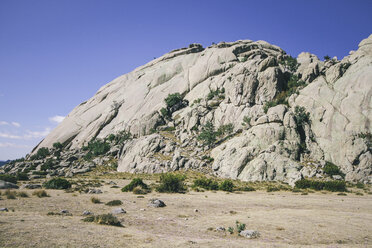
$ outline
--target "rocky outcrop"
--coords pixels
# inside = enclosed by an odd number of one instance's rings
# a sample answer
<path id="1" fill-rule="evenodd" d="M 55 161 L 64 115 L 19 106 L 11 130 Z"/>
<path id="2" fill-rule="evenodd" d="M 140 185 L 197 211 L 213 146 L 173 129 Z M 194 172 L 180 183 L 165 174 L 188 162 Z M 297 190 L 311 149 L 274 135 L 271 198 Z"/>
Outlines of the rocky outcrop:
<path id="1" fill-rule="evenodd" d="M 263 41 L 242 40 L 228 43 L 222 42 L 204 49 L 201 45 L 193 44 L 186 48 L 175 50 L 103 86 L 92 98 L 76 107 L 55 130 L 50 133 L 34 150 L 33 155 L 42 147 L 52 148 L 54 142 L 60 142 L 64 147 L 61 155 L 54 158 L 57 165 L 47 171 L 49 175 L 72 175 L 85 172 L 98 165 L 110 165 L 114 160 L 118 171 L 137 173 L 159 173 L 169 171 L 193 169 L 223 177 L 249 181 L 280 180 L 293 185 L 295 181 L 303 177 L 324 177 L 323 169 L 326 160 L 335 164 L 346 174 L 346 180 L 353 181 L 372 182 L 371 128 L 372 114 L 372 36 L 359 43 L 359 49 L 340 61 L 335 58 L 324 61 L 309 53 L 302 53 L 295 59 L 290 57 L 280 48 Z M 13 174 L 20 170 L 39 170 L 52 155 L 41 160 L 19 162 L 19 166 L 9 165 L 3 169 Z M 98 154 L 87 149 L 89 142 L 104 140 L 112 147 Z M 213 134 L 216 139 L 207 144 L 198 138 L 207 125 L 215 127 Z M 172 93 L 179 93 L 173 100 L 163 101 Z M 132 134 L 122 138 L 125 131 Z"/>

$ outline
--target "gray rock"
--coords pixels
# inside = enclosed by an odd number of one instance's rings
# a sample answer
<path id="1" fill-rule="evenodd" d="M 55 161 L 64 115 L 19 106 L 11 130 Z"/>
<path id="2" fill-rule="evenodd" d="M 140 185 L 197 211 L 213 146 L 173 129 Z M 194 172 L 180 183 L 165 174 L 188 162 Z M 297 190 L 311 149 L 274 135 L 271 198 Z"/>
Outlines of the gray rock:
<path id="1" fill-rule="evenodd" d="M 225 232 L 227 230 L 223 227 L 218 227 L 217 226 L 216 231 L 222 232 Z"/>
<path id="2" fill-rule="evenodd" d="M 1 211 L 8 212 L 8 209 L 6 208 L 0 208 L 0 213 Z"/>
<path id="3" fill-rule="evenodd" d="M 151 199 L 150 198 L 148 206 L 149 205 L 150 207 L 154 207 L 156 208 L 161 207 L 165 207 L 166 205 L 162 200 L 156 199 Z"/>
<path id="4" fill-rule="evenodd" d="M 19 187 L 15 184 L 1 180 L 0 181 L 0 189 L 18 189 Z"/>
<path id="5" fill-rule="evenodd" d="M 252 239 L 260 237 L 260 233 L 258 231 L 252 230 L 244 230 L 239 233 L 240 235 L 249 239 Z"/>
<path id="6" fill-rule="evenodd" d="M 124 214 L 127 212 L 122 208 L 116 208 L 111 211 L 113 214 Z"/>
<path id="7" fill-rule="evenodd" d="M 36 189 L 41 188 L 43 187 L 39 184 L 25 184 L 21 185 L 21 188 L 24 189 Z"/>
<path id="8" fill-rule="evenodd" d="M 90 194 L 102 194 L 103 193 L 102 190 L 98 189 L 89 189 L 87 193 Z"/>
<path id="9" fill-rule="evenodd" d="M 64 209 L 59 212 L 62 214 L 68 214 L 70 212 L 68 210 Z"/>
<path id="10" fill-rule="evenodd" d="M 82 215 L 86 216 L 87 215 L 92 215 L 93 213 L 87 210 L 85 210 Z"/>

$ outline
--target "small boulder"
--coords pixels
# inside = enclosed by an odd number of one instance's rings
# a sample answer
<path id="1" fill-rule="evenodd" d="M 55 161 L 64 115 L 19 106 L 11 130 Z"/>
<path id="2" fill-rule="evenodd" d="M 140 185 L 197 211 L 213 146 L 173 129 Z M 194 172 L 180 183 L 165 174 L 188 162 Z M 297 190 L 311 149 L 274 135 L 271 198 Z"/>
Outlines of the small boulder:
<path id="1" fill-rule="evenodd" d="M 217 226 L 216 231 L 222 232 L 225 232 L 226 229 L 223 227 L 218 227 Z"/>
<path id="2" fill-rule="evenodd" d="M 165 207 L 166 205 L 162 200 L 156 199 L 150 199 L 149 204 L 150 207 L 154 207 L 156 208 L 161 207 Z"/>
<path id="3" fill-rule="evenodd" d="M 242 236 L 250 239 L 257 238 L 261 235 L 260 234 L 258 231 L 252 230 L 244 230 L 240 232 L 240 236 Z"/>
<path id="4" fill-rule="evenodd" d="M 83 216 L 90 215 L 92 215 L 92 212 L 91 212 L 87 210 L 86 210 L 83 212 Z"/>
<path id="5" fill-rule="evenodd" d="M 116 208 L 112 210 L 112 213 L 115 214 L 124 214 L 127 212 L 122 208 Z"/>
<path id="6" fill-rule="evenodd" d="M 6 208 L 0 208 L 0 211 L 8 212 L 8 209 Z"/>
<path id="7" fill-rule="evenodd" d="M 342 176 L 338 175 L 334 175 L 331 177 L 335 180 L 342 180 Z"/>
<path id="8" fill-rule="evenodd" d="M 68 214 L 70 212 L 68 210 L 64 209 L 65 210 L 61 210 L 60 213 L 63 214 Z"/>
<path id="9" fill-rule="evenodd" d="M 0 189 L 18 189 L 19 187 L 15 184 L 1 180 L 0 181 Z"/>

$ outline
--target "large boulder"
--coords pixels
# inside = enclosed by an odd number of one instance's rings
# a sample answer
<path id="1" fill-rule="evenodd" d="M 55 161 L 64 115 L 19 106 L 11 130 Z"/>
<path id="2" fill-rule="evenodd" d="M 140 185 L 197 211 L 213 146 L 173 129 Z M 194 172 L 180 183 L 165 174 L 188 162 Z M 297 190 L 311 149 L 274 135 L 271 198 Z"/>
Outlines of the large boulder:
<path id="1" fill-rule="evenodd" d="M 15 184 L 1 180 L 0 181 L 0 189 L 18 189 L 19 187 Z"/>

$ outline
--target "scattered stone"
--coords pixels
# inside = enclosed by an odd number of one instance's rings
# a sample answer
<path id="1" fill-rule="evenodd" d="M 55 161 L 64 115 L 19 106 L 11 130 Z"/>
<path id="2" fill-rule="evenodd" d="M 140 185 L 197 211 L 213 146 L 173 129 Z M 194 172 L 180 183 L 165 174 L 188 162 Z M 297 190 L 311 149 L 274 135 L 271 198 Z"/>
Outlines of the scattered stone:
<path id="1" fill-rule="evenodd" d="M 162 200 L 156 199 L 150 199 L 149 204 L 150 207 L 154 207 L 156 208 L 161 207 L 165 207 L 166 205 Z"/>
<path id="2" fill-rule="evenodd" d="M 88 194 L 102 194 L 103 192 L 99 189 L 89 189 Z"/>
<path id="3" fill-rule="evenodd" d="M 92 215 L 93 213 L 87 210 L 86 209 L 83 213 L 84 216 L 88 215 Z"/>
<path id="4" fill-rule="evenodd" d="M 146 209 L 142 209 L 144 208 L 140 209 L 140 211 L 146 211 Z"/>
<path id="5" fill-rule="evenodd" d="M 60 213 L 63 214 L 68 214 L 70 212 L 68 210 L 64 209 L 65 210 L 61 210 Z"/>
<path id="6" fill-rule="evenodd" d="M 218 227 L 217 226 L 216 231 L 223 232 L 227 230 L 223 227 Z"/>
<path id="7" fill-rule="evenodd" d="M 6 208 L 0 208 L 0 211 L 8 212 L 8 209 Z"/>
<path id="8" fill-rule="evenodd" d="M 261 235 L 260 234 L 258 231 L 252 230 L 244 230 L 240 232 L 240 236 L 242 236 L 250 239 L 257 238 Z"/>
<path id="9" fill-rule="evenodd" d="M 112 210 L 112 213 L 115 214 L 124 214 L 127 212 L 122 208 L 116 208 Z"/>
<path id="10" fill-rule="evenodd" d="M 112 185 L 117 185 L 115 182 L 111 181 L 107 184 Z"/>
<path id="11" fill-rule="evenodd" d="M 336 180 L 342 180 L 342 176 L 338 175 L 333 175 L 332 178 Z"/>
<path id="12" fill-rule="evenodd" d="M 20 187 L 23 189 L 36 189 L 41 188 L 43 187 L 39 184 L 24 184 Z"/>
<path id="13" fill-rule="evenodd" d="M 19 187 L 15 184 L 1 180 L 0 181 L 0 189 L 18 189 Z"/>
<path id="14" fill-rule="evenodd" d="M 194 212 L 199 212 L 199 210 L 198 209 L 194 209 Z"/>

